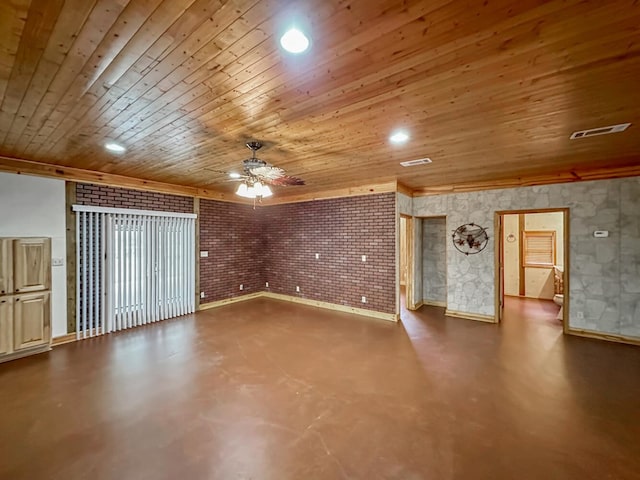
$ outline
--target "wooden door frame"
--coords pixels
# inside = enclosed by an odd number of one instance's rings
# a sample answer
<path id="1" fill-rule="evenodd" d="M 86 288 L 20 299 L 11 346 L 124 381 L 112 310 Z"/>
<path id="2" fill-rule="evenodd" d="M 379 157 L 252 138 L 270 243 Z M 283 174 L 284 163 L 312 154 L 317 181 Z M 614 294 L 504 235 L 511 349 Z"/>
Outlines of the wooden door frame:
<path id="1" fill-rule="evenodd" d="M 503 295 L 501 296 L 501 286 L 504 282 L 501 272 L 501 266 L 504 266 L 503 251 L 503 224 L 505 223 L 500 221 L 504 215 L 517 214 L 554 213 L 560 212 L 563 213 L 563 224 L 564 230 L 563 235 L 564 255 L 563 278 L 564 287 L 563 316 L 563 334 L 569 333 L 569 293 L 570 247 L 569 243 L 570 233 L 570 223 L 569 221 L 570 209 L 565 207 L 557 208 L 506 210 L 494 211 L 494 230 L 497 236 L 494 243 L 495 247 L 494 255 L 495 261 L 495 323 L 500 323 Z"/>
<path id="2" fill-rule="evenodd" d="M 415 259 L 414 244 L 414 217 L 406 214 L 400 214 L 398 221 L 399 227 L 402 223 L 399 218 L 404 218 L 406 222 L 405 243 L 404 247 L 406 251 L 406 267 L 405 298 L 406 308 L 409 310 L 416 310 L 414 299 L 414 276 L 415 272 L 414 263 Z M 397 283 L 399 292 L 402 273 L 402 264 L 399 265 Z M 398 236 L 398 242 L 401 250 L 403 247 L 400 243 L 401 235 L 399 231 Z M 399 259 L 402 257 L 401 252 L 399 252 Z"/>

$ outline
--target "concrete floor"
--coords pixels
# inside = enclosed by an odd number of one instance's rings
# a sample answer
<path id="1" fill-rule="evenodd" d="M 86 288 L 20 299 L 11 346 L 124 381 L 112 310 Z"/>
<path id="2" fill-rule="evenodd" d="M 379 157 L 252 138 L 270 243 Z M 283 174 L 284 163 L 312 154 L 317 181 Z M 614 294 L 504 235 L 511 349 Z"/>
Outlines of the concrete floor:
<path id="1" fill-rule="evenodd" d="M 639 479 L 640 471 L 640 348 L 564 336 L 547 303 L 508 300 L 503 326 L 443 317 L 442 309 L 423 307 L 418 313 L 404 312 L 402 325 L 266 299 L 257 299 L 122 333 L 58 347 L 49 353 L 0 365 L 0 479 L 66 479 L 364 479 Z"/>

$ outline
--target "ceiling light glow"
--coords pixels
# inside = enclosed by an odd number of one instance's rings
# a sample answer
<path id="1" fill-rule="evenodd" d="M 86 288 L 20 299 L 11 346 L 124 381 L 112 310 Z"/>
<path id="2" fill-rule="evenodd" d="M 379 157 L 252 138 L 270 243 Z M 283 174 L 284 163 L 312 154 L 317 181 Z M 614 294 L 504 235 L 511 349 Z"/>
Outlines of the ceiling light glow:
<path id="1" fill-rule="evenodd" d="M 229 177 L 233 179 L 237 179 L 242 177 L 241 176 L 240 174 L 235 172 L 231 172 L 230 174 L 229 172 Z"/>
<path id="2" fill-rule="evenodd" d="M 399 144 L 406 142 L 409 138 L 409 134 L 404 131 L 395 131 L 389 138 L 389 139 L 392 143 Z"/>
<path id="3" fill-rule="evenodd" d="M 304 52 L 309 46 L 309 39 L 305 36 L 303 32 L 295 28 L 290 28 L 280 39 L 280 43 L 283 48 L 288 52 L 296 54 Z"/>
<path id="4" fill-rule="evenodd" d="M 116 153 L 122 153 L 126 151 L 126 148 L 118 144 L 111 142 L 105 144 L 105 148 L 110 151 Z"/>

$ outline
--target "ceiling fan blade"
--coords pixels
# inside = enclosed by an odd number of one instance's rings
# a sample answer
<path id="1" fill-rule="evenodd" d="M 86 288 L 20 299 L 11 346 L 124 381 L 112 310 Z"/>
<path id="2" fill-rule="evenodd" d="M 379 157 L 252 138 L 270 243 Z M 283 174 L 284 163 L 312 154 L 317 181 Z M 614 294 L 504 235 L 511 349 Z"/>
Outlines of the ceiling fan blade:
<path id="1" fill-rule="evenodd" d="M 260 166 L 258 167 L 252 168 L 249 170 L 251 175 L 253 175 L 265 181 L 276 179 L 285 176 L 284 170 L 280 168 L 271 166 Z"/>
<path id="2" fill-rule="evenodd" d="M 305 185 L 305 181 L 299 178 L 287 175 L 280 176 L 281 177 L 274 179 L 269 182 L 271 185 L 278 186 L 288 186 Z"/>

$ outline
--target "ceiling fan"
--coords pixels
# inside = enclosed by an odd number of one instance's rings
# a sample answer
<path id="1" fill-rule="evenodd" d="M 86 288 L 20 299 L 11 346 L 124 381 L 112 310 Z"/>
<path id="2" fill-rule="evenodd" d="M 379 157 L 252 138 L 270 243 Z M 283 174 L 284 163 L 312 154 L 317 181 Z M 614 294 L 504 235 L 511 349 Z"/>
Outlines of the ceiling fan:
<path id="1" fill-rule="evenodd" d="M 233 181 L 238 181 L 242 182 L 237 189 L 236 194 L 247 198 L 258 199 L 271 196 L 272 192 L 269 185 L 276 186 L 281 186 L 304 185 L 305 183 L 302 179 L 287 175 L 283 169 L 269 164 L 267 162 L 256 157 L 256 152 L 262 147 L 262 143 L 258 141 L 250 141 L 245 144 L 252 152 L 251 158 L 247 159 L 242 162 L 243 170 L 243 174 L 232 172 L 229 175 Z"/>

